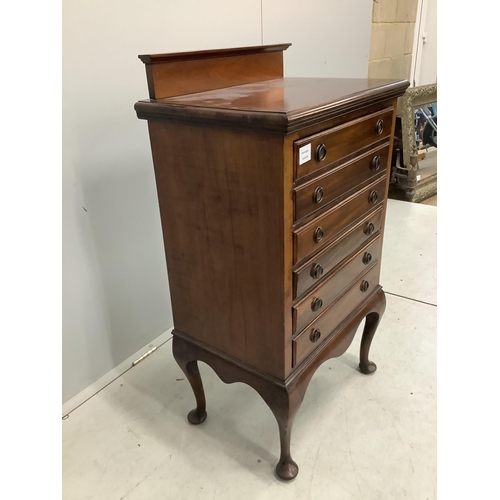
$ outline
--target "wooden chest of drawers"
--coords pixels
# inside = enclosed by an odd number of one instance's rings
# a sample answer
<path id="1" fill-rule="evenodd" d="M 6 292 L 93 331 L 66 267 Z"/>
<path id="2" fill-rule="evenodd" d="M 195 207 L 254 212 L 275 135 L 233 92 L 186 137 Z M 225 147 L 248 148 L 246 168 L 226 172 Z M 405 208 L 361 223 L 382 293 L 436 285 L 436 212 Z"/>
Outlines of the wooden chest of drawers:
<path id="1" fill-rule="evenodd" d="M 361 344 L 360 371 L 371 374 L 377 367 L 367 358 L 371 341 L 386 305 L 379 281 L 388 180 L 397 97 L 403 94 L 409 82 L 348 79 L 284 78 L 282 60 L 287 44 L 201 52 L 140 56 L 146 67 L 150 99 L 136 103 L 137 116 L 148 121 L 163 232 L 174 321 L 173 353 L 194 390 L 197 406 L 187 417 L 195 425 L 206 420 L 205 396 L 196 361 L 206 361 L 226 383 L 243 382 L 253 387 L 265 400 L 278 421 L 282 453 L 275 471 L 281 479 L 292 479 L 299 471 L 290 454 L 291 427 L 312 375 L 321 363 L 346 351 L 360 323 L 366 318 Z"/>

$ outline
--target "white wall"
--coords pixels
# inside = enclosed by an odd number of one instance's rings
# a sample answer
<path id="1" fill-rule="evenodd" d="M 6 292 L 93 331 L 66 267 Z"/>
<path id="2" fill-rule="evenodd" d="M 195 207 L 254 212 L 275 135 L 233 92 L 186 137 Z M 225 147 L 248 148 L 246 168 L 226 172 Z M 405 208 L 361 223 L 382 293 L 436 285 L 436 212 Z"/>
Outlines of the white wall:
<path id="1" fill-rule="evenodd" d="M 412 82 L 417 86 L 437 83 L 437 0 L 419 0 L 415 33 L 415 38 L 413 50 L 412 73 Z"/>
<path id="2" fill-rule="evenodd" d="M 155 185 L 146 121 L 137 120 L 133 107 L 135 102 L 148 96 L 144 67 L 137 54 L 184 51 L 285 42 L 293 44 L 284 55 L 286 76 L 330 76 L 363 77 L 367 76 L 372 1 L 364 0 L 353 5 L 349 0 L 313 0 L 305 4 L 296 0 L 246 0 L 239 2 L 228 0 L 64 0 L 63 9 L 63 402 L 74 396 L 173 325 Z"/>
<path id="3" fill-rule="evenodd" d="M 368 74 L 368 63 L 371 33 L 372 11 L 373 0 L 307 0 L 263 0 L 263 43 L 268 44 L 284 42 L 291 42 L 292 46 L 285 52 L 285 76 L 296 77 L 306 76 L 315 77 L 366 78 Z"/>

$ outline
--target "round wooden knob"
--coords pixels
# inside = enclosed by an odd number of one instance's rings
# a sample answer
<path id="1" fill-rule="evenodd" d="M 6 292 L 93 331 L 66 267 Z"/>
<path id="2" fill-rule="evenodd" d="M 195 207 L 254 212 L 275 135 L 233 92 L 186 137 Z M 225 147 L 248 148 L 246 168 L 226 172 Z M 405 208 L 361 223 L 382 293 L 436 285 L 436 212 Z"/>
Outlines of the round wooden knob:
<path id="1" fill-rule="evenodd" d="M 376 202 L 378 198 L 378 194 L 377 191 L 373 190 L 372 190 L 369 196 L 369 200 L 371 204 L 377 203 Z"/>
<path id="2" fill-rule="evenodd" d="M 314 264 L 311 270 L 311 276 L 315 279 L 317 279 L 321 277 L 324 271 L 322 266 L 319 264 Z"/>
<path id="3" fill-rule="evenodd" d="M 311 306 L 312 311 L 316 312 L 317 311 L 322 307 L 323 303 L 322 299 L 318 297 L 313 300 Z"/>
<path id="4" fill-rule="evenodd" d="M 320 339 L 321 335 L 321 331 L 318 329 L 314 329 L 311 333 L 310 338 L 311 342 L 315 343 L 316 342 Z"/>
<path id="5" fill-rule="evenodd" d="M 370 166 L 371 170 L 375 172 L 379 170 L 380 168 L 381 163 L 381 159 L 380 156 L 375 156 L 372 160 Z"/>
<path id="6" fill-rule="evenodd" d="M 363 280 L 361 284 L 360 288 L 362 292 L 366 292 L 368 290 L 369 286 L 369 282 L 365 280 Z"/>
<path id="7" fill-rule="evenodd" d="M 323 144 L 321 144 L 317 146 L 315 155 L 317 163 L 318 162 L 320 162 L 324 160 L 326 156 L 327 152 L 327 149 L 325 145 Z"/>
<path id="8" fill-rule="evenodd" d="M 375 227 L 373 223 L 369 222 L 371 223 L 367 223 L 365 227 L 364 232 L 367 235 L 371 235 L 375 231 Z"/>
<path id="9" fill-rule="evenodd" d="M 364 261 L 362 262 L 366 265 L 370 263 L 372 259 L 372 255 L 368 252 L 365 252 L 365 253 L 362 260 Z"/>
<path id="10" fill-rule="evenodd" d="M 379 119 L 376 124 L 376 134 L 378 135 L 382 134 L 384 127 L 384 125 L 383 120 Z"/>
<path id="11" fill-rule="evenodd" d="M 321 226 L 317 228 L 314 234 L 314 240 L 316 243 L 320 242 L 323 238 L 324 234 L 322 227 Z"/>
<path id="12" fill-rule="evenodd" d="M 322 200 L 324 195 L 323 188 L 321 187 L 317 187 L 314 192 L 313 196 L 313 200 L 315 204 L 319 204 Z"/>

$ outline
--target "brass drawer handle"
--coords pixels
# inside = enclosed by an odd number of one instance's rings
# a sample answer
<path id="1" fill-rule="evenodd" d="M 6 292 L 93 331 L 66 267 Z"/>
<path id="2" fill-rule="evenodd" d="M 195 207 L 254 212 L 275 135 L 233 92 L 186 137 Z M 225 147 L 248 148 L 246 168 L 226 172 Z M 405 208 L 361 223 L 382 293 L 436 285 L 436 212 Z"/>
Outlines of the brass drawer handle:
<path id="1" fill-rule="evenodd" d="M 321 187 L 317 187 L 314 192 L 313 196 L 313 200 L 315 204 L 319 204 L 322 200 L 324 195 L 323 188 Z"/>
<path id="2" fill-rule="evenodd" d="M 316 149 L 315 156 L 317 162 L 320 162 L 324 160 L 327 154 L 327 149 L 325 145 L 323 144 L 319 144 Z"/>
<path id="3" fill-rule="evenodd" d="M 370 167 L 372 171 L 376 172 L 377 171 L 380 169 L 381 161 L 381 160 L 380 156 L 376 156 L 372 159 Z"/>
<path id="4" fill-rule="evenodd" d="M 312 303 L 311 306 L 312 311 L 315 312 L 319 310 L 322 307 L 323 303 L 322 299 L 320 298 L 315 298 Z"/>
<path id="5" fill-rule="evenodd" d="M 317 244 L 318 243 L 323 239 L 324 233 L 322 228 L 321 226 L 317 228 L 314 234 L 314 240 Z"/>
<path id="6" fill-rule="evenodd" d="M 319 264 L 314 264 L 311 270 L 311 277 L 313 277 L 313 279 L 317 279 L 321 277 L 324 271 L 322 266 Z"/>
<path id="7" fill-rule="evenodd" d="M 361 284 L 360 288 L 363 293 L 367 291 L 369 287 L 369 282 L 365 280 L 363 280 Z"/>
<path id="8" fill-rule="evenodd" d="M 376 124 L 376 134 L 378 135 L 382 134 L 384 127 L 384 125 L 383 120 L 379 119 Z"/>
<path id="9" fill-rule="evenodd" d="M 375 204 L 378 199 L 378 195 L 377 191 L 373 190 L 370 194 L 369 196 L 369 200 L 371 204 Z"/>
<path id="10" fill-rule="evenodd" d="M 372 258 L 372 256 L 369 252 L 365 252 L 365 253 L 362 260 L 365 265 L 367 265 L 371 262 Z"/>
<path id="11" fill-rule="evenodd" d="M 375 231 L 375 227 L 373 223 L 369 222 L 371 223 L 367 223 L 364 230 L 364 233 L 369 236 Z"/>
<path id="12" fill-rule="evenodd" d="M 318 329 L 314 329 L 311 333 L 310 338 L 311 342 L 315 343 L 316 342 L 320 339 L 321 335 L 321 331 Z"/>

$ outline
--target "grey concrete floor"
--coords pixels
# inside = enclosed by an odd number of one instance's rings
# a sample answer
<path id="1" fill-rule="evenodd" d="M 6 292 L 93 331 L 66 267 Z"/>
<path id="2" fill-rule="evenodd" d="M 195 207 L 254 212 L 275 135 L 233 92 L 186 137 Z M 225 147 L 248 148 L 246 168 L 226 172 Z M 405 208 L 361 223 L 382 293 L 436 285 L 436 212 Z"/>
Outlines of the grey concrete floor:
<path id="1" fill-rule="evenodd" d="M 436 493 L 436 206 L 389 200 L 383 256 L 381 282 L 387 294 L 387 308 L 372 345 L 371 356 L 379 369 L 373 376 L 364 376 L 357 369 L 360 331 L 344 356 L 324 363 L 314 375 L 294 425 L 291 453 L 301 469 L 298 477 L 290 483 L 279 482 L 272 473 L 279 456 L 278 428 L 271 412 L 255 392 L 243 384 L 224 385 L 204 363 L 200 367 L 207 397 L 208 420 L 200 426 L 189 426 L 185 416 L 195 403 L 188 383 L 173 359 L 169 342 L 74 411 L 63 422 L 63 499 L 68 500 L 98 499 L 109 500 L 167 499 L 250 499 L 435 500 Z"/>

